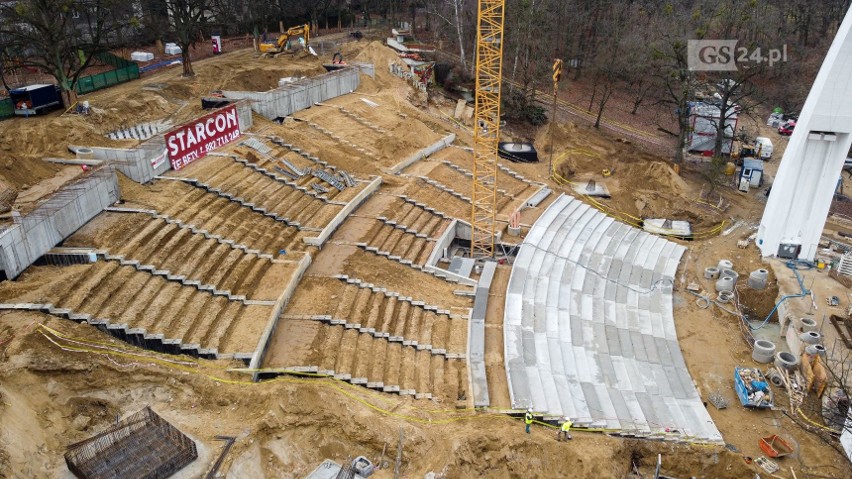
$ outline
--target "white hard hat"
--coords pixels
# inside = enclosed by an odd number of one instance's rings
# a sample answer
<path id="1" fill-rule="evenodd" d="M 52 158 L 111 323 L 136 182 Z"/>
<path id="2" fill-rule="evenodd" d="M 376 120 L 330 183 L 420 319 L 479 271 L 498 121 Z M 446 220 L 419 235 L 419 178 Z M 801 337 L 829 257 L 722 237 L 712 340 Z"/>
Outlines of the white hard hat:
<path id="1" fill-rule="evenodd" d="M 533 412 L 533 410 L 530 406 L 527 411 L 529 412 Z"/>
<path id="2" fill-rule="evenodd" d="M 567 416 L 563 416 L 563 420 L 566 421 L 568 421 L 568 417 Z"/>

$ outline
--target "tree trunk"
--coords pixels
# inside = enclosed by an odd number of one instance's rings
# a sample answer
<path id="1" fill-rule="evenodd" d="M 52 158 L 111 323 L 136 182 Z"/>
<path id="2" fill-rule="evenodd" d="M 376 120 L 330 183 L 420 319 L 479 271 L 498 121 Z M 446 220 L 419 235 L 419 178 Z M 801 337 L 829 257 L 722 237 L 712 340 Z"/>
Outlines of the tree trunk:
<path id="1" fill-rule="evenodd" d="M 461 18 L 460 13 L 459 2 L 462 0 L 453 0 L 453 4 L 456 24 L 456 30 L 459 44 L 460 58 L 463 70 L 466 71 L 468 70 L 464 47 L 463 32 L 463 27 Z"/>
<path id="2" fill-rule="evenodd" d="M 644 99 L 644 96 L 634 97 L 634 105 L 630 113 L 633 115 L 636 115 L 640 106 Z"/>
<path id="3" fill-rule="evenodd" d="M 587 111 L 591 113 L 594 102 L 597 95 L 597 89 L 598 85 L 597 78 L 594 83 L 592 95 L 590 99 L 589 106 L 587 110 Z"/>
<path id="4" fill-rule="evenodd" d="M 602 116 L 606 105 L 612 93 L 612 86 L 608 83 L 604 85 L 600 100 L 598 104 L 599 108 L 598 109 L 596 121 L 594 125 L 595 129 L 599 129 L 600 127 Z"/>
<path id="5" fill-rule="evenodd" d="M 684 159 L 684 152 L 687 146 L 689 127 L 689 118 L 687 112 L 687 110 L 682 108 L 678 115 L 678 123 L 679 129 L 677 147 L 675 154 L 674 161 L 677 164 L 681 164 Z"/>
<path id="6" fill-rule="evenodd" d="M 729 110 L 733 108 L 729 103 L 731 94 L 727 91 L 723 93 L 719 109 L 720 109 L 718 121 L 716 128 L 716 135 L 714 143 L 714 157 L 721 157 L 723 153 L 723 146 L 726 139 L 726 128 L 727 118 L 729 115 Z"/>
<path id="7" fill-rule="evenodd" d="M 633 115 L 636 115 L 640 106 L 643 103 L 644 99 L 648 92 L 648 88 L 643 87 L 640 83 L 639 90 L 637 94 L 633 99 L 633 107 L 630 113 Z"/>
<path id="8" fill-rule="evenodd" d="M 72 88 L 67 90 L 64 86 L 61 92 L 61 100 L 62 98 L 64 108 L 69 109 L 77 100 L 77 95 L 76 91 Z"/>
<path id="9" fill-rule="evenodd" d="M 192 66 L 189 49 L 189 45 L 181 45 L 182 52 L 181 50 L 183 69 L 183 77 L 190 77 L 195 75 Z"/>

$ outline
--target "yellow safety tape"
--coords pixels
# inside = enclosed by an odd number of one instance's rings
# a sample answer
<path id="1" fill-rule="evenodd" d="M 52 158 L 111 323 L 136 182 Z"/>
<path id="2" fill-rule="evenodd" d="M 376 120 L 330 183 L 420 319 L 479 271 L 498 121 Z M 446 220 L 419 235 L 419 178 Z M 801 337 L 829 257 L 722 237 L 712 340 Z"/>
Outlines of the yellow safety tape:
<path id="1" fill-rule="evenodd" d="M 839 435 L 843 431 L 838 431 L 820 424 L 812 420 L 807 416 L 803 413 L 801 409 L 797 407 L 796 411 L 798 415 L 811 425 L 825 431 L 835 434 Z"/>
<path id="2" fill-rule="evenodd" d="M 288 375 L 297 377 L 279 377 L 261 382 L 227 379 L 200 371 L 180 364 L 141 354 L 111 349 L 107 351 L 79 347 L 66 344 L 59 344 L 58 340 L 72 341 L 71 337 L 45 325 L 38 324 L 39 333 L 50 342 L 62 350 L 101 355 L 125 357 L 131 359 L 151 362 L 164 367 L 198 375 L 218 383 L 245 386 L 261 386 L 273 383 L 280 383 L 327 387 L 360 404 L 381 414 L 414 423 L 438 425 L 478 419 L 498 419 L 514 421 L 521 421 L 523 411 L 519 410 L 495 412 L 493 408 L 474 408 L 439 410 L 432 410 L 414 406 L 409 406 L 415 411 L 426 414 L 464 415 L 440 419 L 419 417 L 395 412 L 372 403 L 352 392 L 346 390 L 340 385 L 345 385 L 357 390 L 358 394 L 375 393 L 374 391 L 345 382 L 326 375 L 293 371 L 287 371 Z M 615 434 L 623 432 L 615 429 L 572 427 L 574 431 L 592 432 L 608 434 Z M 550 429 L 557 429 L 560 427 L 534 419 L 534 423 Z M 714 447 L 714 444 L 685 440 L 681 441 L 692 445 Z M 73 341 L 84 342 L 88 341 L 74 337 Z M 312 377 L 314 379 L 299 379 L 298 376 Z M 387 403 L 397 403 L 401 402 L 387 399 Z M 104 343 L 92 342 L 93 346 Z"/>
<path id="3" fill-rule="evenodd" d="M 625 212 L 618 211 L 611 207 L 602 203 L 591 196 L 575 192 L 581 196 L 584 200 L 600 211 L 625 223 L 638 228 L 642 227 L 642 219 L 631 215 Z M 690 236 L 694 239 L 702 238 L 716 235 L 726 226 L 727 222 L 723 220 L 720 224 L 706 231 L 693 232 Z M 580 183 L 568 180 L 561 176 L 554 168 L 551 178 L 562 186 L 572 185 L 573 186 L 580 185 Z M 682 236 L 677 234 L 673 233 L 668 236 Z"/>
<path id="4" fill-rule="evenodd" d="M 115 356 L 138 361 L 147 361 L 165 367 L 202 376 L 219 383 L 250 386 L 255 386 L 272 382 L 305 383 L 314 383 L 320 381 L 332 382 L 351 387 L 361 393 L 381 395 L 381 393 L 336 379 L 330 376 L 322 374 L 297 371 L 286 371 L 286 375 L 316 378 L 309 380 L 305 379 L 301 380 L 285 377 L 276 378 L 261 382 L 230 379 L 203 372 L 181 364 L 151 356 L 125 351 L 111 349 L 107 351 L 93 349 L 66 344 L 60 344 L 57 340 L 72 340 L 67 336 L 63 335 L 54 329 L 40 324 L 39 329 L 45 329 L 49 334 L 58 333 L 55 339 L 44 331 L 39 331 L 48 341 L 65 350 L 91 354 Z M 414 408 L 420 411 L 432 414 L 438 413 L 447 414 L 454 414 L 476 412 L 486 412 L 490 408 L 473 408 L 438 410 L 431 410 L 423 408 Z M 330 384 L 328 385 L 351 397 L 351 393 L 344 391 L 336 384 Z M 369 403 L 371 408 L 378 409 L 383 411 L 385 410 Z M 380 398 L 387 402 L 397 402 L 384 397 Z M 435 423 L 435 420 L 429 420 L 425 422 Z M 227 368 L 219 370 L 227 373 Z M 504 415 L 492 412 L 493 415 Z M 364 402 L 362 399 L 358 398 L 359 402 Z M 78 342 L 86 342 L 82 340 Z"/>

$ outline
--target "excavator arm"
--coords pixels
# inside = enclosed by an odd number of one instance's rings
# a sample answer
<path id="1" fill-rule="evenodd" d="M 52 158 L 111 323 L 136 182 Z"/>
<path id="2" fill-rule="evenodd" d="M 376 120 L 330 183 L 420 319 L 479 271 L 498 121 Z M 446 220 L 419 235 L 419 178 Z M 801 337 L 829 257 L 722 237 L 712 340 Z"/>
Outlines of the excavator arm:
<path id="1" fill-rule="evenodd" d="M 286 48 L 286 43 L 292 37 L 303 35 L 306 47 L 310 41 L 310 26 L 307 24 L 289 28 L 287 31 L 280 36 L 277 42 L 279 50 L 283 52 Z"/>
<path id="2" fill-rule="evenodd" d="M 259 49 L 261 53 L 280 53 L 287 50 L 287 43 L 290 39 L 301 35 L 304 39 L 306 48 L 310 41 L 310 26 L 306 24 L 289 28 L 286 32 L 285 32 L 280 35 L 275 44 L 271 43 L 264 43 L 260 44 Z"/>

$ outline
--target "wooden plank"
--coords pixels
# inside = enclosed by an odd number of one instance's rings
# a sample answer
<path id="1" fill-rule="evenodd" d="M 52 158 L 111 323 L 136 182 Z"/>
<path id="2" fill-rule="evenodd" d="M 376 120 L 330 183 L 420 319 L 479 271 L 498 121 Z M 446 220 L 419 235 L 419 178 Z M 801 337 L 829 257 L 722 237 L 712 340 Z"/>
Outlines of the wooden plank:
<path id="1" fill-rule="evenodd" d="M 830 320 L 837 331 L 841 339 L 848 349 L 852 349 L 852 320 L 835 315 L 831 315 Z"/>

